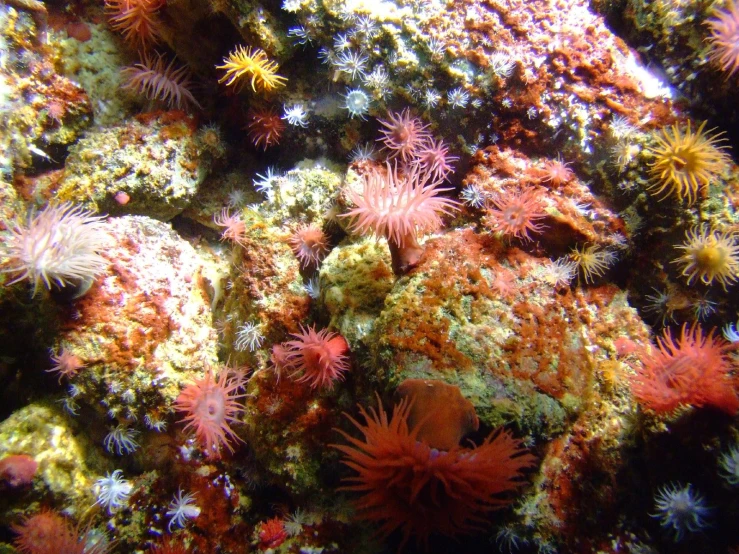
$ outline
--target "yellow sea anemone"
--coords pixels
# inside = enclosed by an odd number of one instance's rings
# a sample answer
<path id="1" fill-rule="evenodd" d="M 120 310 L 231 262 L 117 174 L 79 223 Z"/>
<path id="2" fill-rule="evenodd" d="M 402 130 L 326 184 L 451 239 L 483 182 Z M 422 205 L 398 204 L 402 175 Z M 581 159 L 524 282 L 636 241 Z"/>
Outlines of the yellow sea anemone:
<path id="1" fill-rule="evenodd" d="M 676 196 L 681 201 L 686 198 L 691 206 L 696 201 L 699 193 L 709 185 L 710 181 L 722 171 L 729 161 L 728 155 L 721 150 L 726 147 L 717 144 L 724 139 L 719 134 L 710 136 L 711 130 L 704 132 L 706 121 L 702 123 L 696 131 L 692 132 L 689 121 L 686 130 L 680 130 L 676 124 L 666 128 L 654 136 L 658 146 L 649 149 L 655 160 L 650 166 L 650 174 L 653 181 L 648 187 L 650 193 L 662 200 L 670 196 Z"/>
<path id="2" fill-rule="evenodd" d="M 686 233 L 686 242 L 676 248 L 685 252 L 672 262 L 682 266 L 682 275 L 688 277 L 688 285 L 695 279 L 699 279 L 708 286 L 717 280 L 726 291 L 727 284 L 732 284 L 739 279 L 739 245 L 734 234 L 717 231 L 702 225 L 698 227 L 694 227 Z"/>
<path id="3" fill-rule="evenodd" d="M 594 282 L 596 278 L 602 276 L 616 260 L 616 256 L 611 250 L 598 248 L 598 245 L 583 245 L 582 249 L 575 247 L 569 254 L 570 259 L 580 270 L 586 283 L 590 283 Z"/>
<path id="4" fill-rule="evenodd" d="M 224 65 L 215 67 L 227 71 L 218 83 L 226 82 L 227 87 L 233 85 L 239 88 L 243 85 L 242 78 L 251 76 L 251 88 L 256 92 L 257 85 L 263 90 L 268 92 L 285 85 L 288 79 L 277 74 L 278 64 L 268 59 L 266 54 L 262 49 L 239 46 L 224 59 Z"/>

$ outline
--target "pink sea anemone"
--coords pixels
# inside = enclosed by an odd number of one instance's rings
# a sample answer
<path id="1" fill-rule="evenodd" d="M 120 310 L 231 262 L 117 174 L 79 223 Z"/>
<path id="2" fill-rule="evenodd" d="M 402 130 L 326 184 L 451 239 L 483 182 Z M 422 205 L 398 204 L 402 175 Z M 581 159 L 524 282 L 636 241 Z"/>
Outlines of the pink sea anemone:
<path id="1" fill-rule="evenodd" d="M 386 171 L 376 170 L 364 175 L 364 180 L 361 192 L 349 189 L 348 194 L 349 199 L 356 207 L 340 217 L 351 218 L 350 229 L 356 233 L 387 237 L 393 259 L 393 267 L 396 273 L 402 273 L 417 263 L 422 251 L 417 240 L 417 232 L 433 231 L 441 227 L 441 215 L 450 215 L 460 207 L 455 200 L 439 195 L 452 189 L 439 187 L 440 181 L 434 178 L 427 172 L 415 165 L 405 173 L 400 172 L 397 165 L 391 167 L 388 162 Z"/>
<path id="2" fill-rule="evenodd" d="M 214 216 L 214 223 L 220 227 L 224 228 L 221 235 L 222 240 L 228 240 L 243 245 L 246 233 L 246 225 L 239 214 L 231 214 L 227 208 L 224 208 L 221 213 Z"/>
<path id="3" fill-rule="evenodd" d="M 289 239 L 289 243 L 302 268 L 318 265 L 329 251 L 328 243 L 328 239 L 322 230 L 316 224 L 304 225 L 299 227 Z"/>
<path id="4" fill-rule="evenodd" d="M 424 125 L 418 118 L 411 116 L 410 111 L 407 107 L 401 113 L 388 113 L 388 120 L 379 120 L 380 124 L 386 128 L 380 131 L 383 136 L 380 140 L 384 143 L 384 148 L 390 151 L 390 157 L 398 157 L 405 162 L 409 162 L 421 149 L 424 143 L 430 136 L 427 130 L 428 125 Z"/>
<path id="5" fill-rule="evenodd" d="M 206 367 L 206 372 L 204 377 L 187 386 L 176 399 L 175 406 L 177 410 L 185 413 L 184 422 L 186 422 L 185 430 L 194 429 L 197 438 L 208 456 L 219 457 L 222 445 L 234 452 L 231 441 L 241 441 L 230 425 L 239 421 L 237 417 L 243 408 L 237 401 L 246 395 L 238 391 L 244 387 L 246 379 L 243 373 L 226 367 L 221 367 L 217 379 L 211 367 Z"/>
<path id="6" fill-rule="evenodd" d="M 494 231 L 499 232 L 508 237 L 514 237 L 526 240 L 530 240 L 529 232 L 538 233 L 542 231 L 544 227 L 540 222 L 546 215 L 541 200 L 541 196 L 539 192 L 533 189 L 527 189 L 520 193 L 508 193 L 497 196 L 491 200 L 493 206 L 487 210 L 487 218 L 485 223 Z"/>
<path id="7" fill-rule="evenodd" d="M 110 237 L 102 221 L 103 217 L 68 203 L 50 206 L 39 212 L 31 215 L 25 224 L 19 221 L 11 224 L 10 235 L 0 247 L 0 257 L 5 257 L 6 261 L 0 269 L 1 273 L 11 273 L 16 275 L 7 285 L 26 279 L 33 283 L 34 296 L 43 283 L 48 290 L 55 286 L 61 288 L 69 285 L 76 286 L 89 282 L 108 267 L 109 261 L 97 253 L 110 244 Z"/>
<path id="8" fill-rule="evenodd" d="M 165 0 L 105 0 L 105 10 L 109 18 L 110 23 L 113 29 L 123 34 L 126 41 L 143 51 L 159 40 L 161 23 L 158 16 L 158 11 L 165 4 Z"/>
<path id="9" fill-rule="evenodd" d="M 177 109 L 184 109 L 191 105 L 202 108 L 190 91 L 190 81 L 189 70 L 185 67 L 176 68 L 172 59 L 167 65 L 163 56 L 159 54 L 154 57 L 144 54 L 142 62 L 123 69 L 121 73 L 125 81 L 124 88 L 131 90 L 151 100 L 157 100 Z"/>
<path id="10" fill-rule="evenodd" d="M 423 169 L 429 172 L 433 179 L 445 180 L 454 169 L 451 163 L 460 160 L 457 156 L 450 155 L 449 150 L 442 140 L 436 141 L 430 137 L 419 149 L 414 163 L 418 165 Z"/>
<path id="11" fill-rule="evenodd" d="M 713 18 L 707 21 L 711 33 L 708 40 L 713 48 L 709 57 L 731 76 L 739 69 L 739 5 L 732 0 L 730 1 L 726 10 L 717 10 Z"/>
<path id="12" fill-rule="evenodd" d="M 54 365 L 47 371 L 58 373 L 60 383 L 63 376 L 69 378 L 74 376 L 85 365 L 80 358 L 65 348 L 62 348 L 57 355 L 52 354 L 51 359 Z"/>
<path id="13" fill-rule="evenodd" d="M 555 187 L 559 187 L 563 184 L 568 182 L 573 179 L 574 174 L 568 166 L 569 164 L 562 161 L 561 157 L 559 156 L 555 159 L 549 159 L 544 162 L 544 170 L 545 174 L 542 180 L 550 184 Z"/>
<path id="14" fill-rule="evenodd" d="M 273 355 L 272 359 L 278 371 L 291 370 L 293 375 L 302 374 L 296 381 L 308 383 L 311 388 L 324 387 L 331 389 L 335 381 L 343 379 L 343 375 L 349 368 L 349 361 L 346 353 L 349 347 L 346 341 L 342 336 L 324 329 L 316 333 L 315 327 L 301 328 L 301 333 L 291 334 L 296 339 L 282 344 L 277 349 L 273 348 Z"/>

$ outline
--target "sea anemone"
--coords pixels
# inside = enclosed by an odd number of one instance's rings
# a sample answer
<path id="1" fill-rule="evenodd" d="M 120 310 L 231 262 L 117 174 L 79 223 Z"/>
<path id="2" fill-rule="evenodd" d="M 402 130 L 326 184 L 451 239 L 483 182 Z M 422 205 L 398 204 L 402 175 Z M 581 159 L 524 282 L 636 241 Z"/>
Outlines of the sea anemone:
<path id="1" fill-rule="evenodd" d="M 427 546 L 430 536 L 435 533 L 451 537 L 480 530 L 488 521 L 487 514 L 508 504 L 511 499 L 500 496 L 521 486 L 522 470 L 531 466 L 535 460 L 508 431 L 495 431 L 475 449 L 455 447 L 446 452 L 437 450 L 418 440 L 419 424 L 409 430 L 408 419 L 413 401 L 407 398 L 395 405 L 390 421 L 378 397 L 378 410 L 360 408 L 364 424 L 347 415 L 352 424 L 363 434 L 363 441 L 339 430 L 349 444 L 330 445 L 344 454 L 342 462 L 358 474 L 344 479 L 345 485 L 342 489 L 362 493 L 354 502 L 359 518 L 381 523 L 379 533 L 386 536 L 398 529 L 402 532 L 401 549 L 412 535 L 417 541 Z"/>
<path id="2" fill-rule="evenodd" d="M 428 172 L 434 180 L 445 180 L 454 169 L 451 163 L 460 160 L 457 156 L 450 155 L 449 150 L 442 140 L 437 141 L 430 137 L 418 150 L 414 163 L 418 165 L 424 170 Z"/>
<path id="3" fill-rule="evenodd" d="M 318 265 L 329 251 L 328 243 L 328 239 L 320 227 L 314 224 L 305 224 L 298 227 L 289 240 L 289 243 L 293 252 L 300 262 L 301 267 L 305 268 Z"/>
<path id="4" fill-rule="evenodd" d="M 708 135 L 714 130 L 704 131 L 706 122 L 701 123 L 696 131 L 692 132 L 689 120 L 686 129 L 682 131 L 676 124 L 663 130 L 654 136 L 657 146 L 649 149 L 655 160 L 650 165 L 650 174 L 652 181 L 648 186 L 648 192 L 662 200 L 670 196 L 675 196 L 681 201 L 687 198 L 688 204 L 692 205 L 717 175 L 723 171 L 730 159 L 718 142 L 725 140 L 718 135 Z"/>
<path id="5" fill-rule="evenodd" d="M 274 549 L 278 547 L 287 539 L 288 535 L 285 529 L 283 520 L 277 517 L 276 517 L 260 523 L 258 535 L 259 541 L 259 546 L 261 550 Z"/>
<path id="6" fill-rule="evenodd" d="M 274 145 L 278 144 L 281 136 L 286 127 L 281 118 L 273 109 L 265 110 L 258 110 L 250 109 L 247 115 L 249 122 L 247 126 L 250 138 L 256 147 L 260 147 L 264 150 Z"/>
<path id="7" fill-rule="evenodd" d="M 672 262 L 682 266 L 682 275 L 688 277 L 688 284 L 697 279 L 707 285 L 718 281 L 726 291 L 726 286 L 735 283 L 739 278 L 739 245 L 734 234 L 717 231 L 702 225 L 686 232 L 686 242 L 677 248 L 685 252 Z"/>
<path id="8" fill-rule="evenodd" d="M 12 284 L 28 278 L 34 284 L 33 295 L 37 293 L 42 283 L 50 290 L 53 284 L 61 288 L 69 285 L 78 286 L 88 284 L 99 274 L 107 269 L 109 262 L 97 253 L 108 245 L 110 238 L 102 221 L 102 217 L 68 203 L 48 207 L 38 213 L 30 215 L 25 225 L 16 222 L 10 226 L 10 235 L 0 249 L 0 254 L 7 259 L 1 272 L 18 274 L 7 284 Z"/>
<path id="9" fill-rule="evenodd" d="M 494 231 L 499 232 L 508 237 L 513 237 L 525 240 L 530 240 L 529 232 L 540 233 L 545 227 L 539 223 L 547 215 L 544 211 L 541 194 L 536 190 L 528 188 L 519 193 L 508 193 L 499 195 L 491 199 L 492 207 L 487 209 L 487 218 L 485 222 Z"/>
<path id="10" fill-rule="evenodd" d="M 221 213 L 214 216 L 214 223 L 218 226 L 224 228 L 221 235 L 221 240 L 229 240 L 238 244 L 243 245 L 246 233 L 246 225 L 239 214 L 231 214 L 227 208 L 224 208 Z"/>
<path id="11" fill-rule="evenodd" d="M 709 526 L 707 519 L 711 512 L 702 495 L 693 491 L 691 483 L 684 487 L 677 483 L 672 483 L 661 488 L 655 496 L 655 505 L 657 513 L 651 515 L 658 518 L 662 527 L 673 533 L 673 537 L 676 542 L 681 540 L 686 533 L 694 533 L 702 530 Z"/>
<path id="12" fill-rule="evenodd" d="M 186 423 L 185 430 L 194 429 L 197 438 L 208 456 L 219 457 L 221 447 L 225 446 L 230 452 L 234 451 L 230 441 L 241 441 L 229 424 L 238 422 L 237 417 L 243 408 L 238 402 L 245 394 L 237 392 L 245 386 L 246 379 L 243 374 L 226 367 L 221 368 L 216 379 L 212 367 L 207 367 L 204 377 L 187 386 L 176 399 L 175 406 L 178 411 L 186 413 L 183 419 Z"/>
<path id="13" fill-rule="evenodd" d="M 558 187 L 567 182 L 573 179 L 574 175 L 573 171 L 568 166 L 569 164 L 562 161 L 561 157 L 558 155 L 557 159 L 549 159 L 544 162 L 544 166 L 543 168 L 545 173 L 542 181 L 550 183 L 553 187 Z"/>
<path id="14" fill-rule="evenodd" d="M 592 283 L 596 278 L 601 276 L 606 272 L 616 259 L 614 253 L 607 249 L 600 249 L 596 244 L 587 245 L 580 247 L 576 247 L 570 252 L 569 257 L 575 264 L 582 274 L 586 283 Z"/>
<path id="15" fill-rule="evenodd" d="M 104 554 L 110 550 L 106 540 L 91 544 L 86 541 L 84 536 L 63 517 L 52 511 L 43 511 L 35 515 L 25 518 L 21 524 L 13 526 L 12 530 L 18 535 L 14 541 L 14 546 L 20 554 Z"/>
<path id="16" fill-rule="evenodd" d="M 79 370 L 84 367 L 84 364 L 80 358 L 65 348 L 61 348 L 56 355 L 52 353 L 51 358 L 53 365 L 47 372 L 57 373 L 59 376 L 59 382 L 64 377 L 70 378 L 76 375 Z"/>
<path id="17" fill-rule="evenodd" d="M 348 90 L 346 95 L 344 95 L 345 101 L 344 108 L 348 110 L 351 118 L 356 116 L 365 121 L 365 116 L 369 110 L 370 100 L 366 93 L 360 89 L 351 89 L 353 90 Z"/>
<path id="18" fill-rule="evenodd" d="M 180 488 L 170 503 L 167 510 L 166 515 L 170 517 L 167 529 L 171 534 L 173 525 L 182 528 L 186 525 L 187 519 L 195 519 L 200 515 L 201 509 L 194 503 L 195 493 L 190 493 L 184 494 Z"/>
<path id="19" fill-rule="evenodd" d="M 661 414 L 669 414 L 681 407 L 691 406 L 695 407 L 712 406 L 734 416 L 739 408 L 739 404 L 732 375 L 732 363 L 728 353 L 733 346 L 717 337 L 714 330 L 705 335 L 699 326 L 688 327 L 683 325 L 680 336 L 677 341 L 666 328 L 663 337 L 658 338 L 656 348 L 646 347 L 639 350 L 638 354 L 640 363 L 634 367 L 636 374 L 631 377 L 631 389 L 638 402 L 644 407 Z"/>
<path id="20" fill-rule="evenodd" d="M 718 64 L 731 77 L 739 68 L 739 5 L 730 0 L 726 10 L 717 10 L 713 18 L 707 21 L 711 34 L 708 40 L 712 48 L 710 56 L 711 60 Z"/>
<path id="21" fill-rule="evenodd" d="M 296 382 L 304 382 L 309 384 L 311 388 L 324 387 L 331 389 L 336 381 L 343 379 L 343 375 L 349 368 L 349 360 L 346 354 L 348 347 L 346 340 L 339 334 L 331 332 L 326 329 L 316 332 L 314 327 L 302 328 L 300 333 L 293 333 L 294 340 L 285 342 L 272 350 L 272 360 L 276 367 L 278 372 L 284 369 L 293 371 L 293 375 L 303 373 Z"/>
<path id="22" fill-rule="evenodd" d="M 126 41 L 143 51 L 158 41 L 160 22 L 157 15 L 158 10 L 164 5 L 165 0 L 105 0 L 105 9 L 113 29 L 122 33 Z"/>
<path id="23" fill-rule="evenodd" d="M 255 93 L 258 85 L 262 91 L 268 92 L 285 85 L 287 79 L 276 73 L 279 67 L 277 63 L 268 59 L 266 54 L 263 50 L 256 48 L 239 46 L 223 60 L 224 65 L 215 67 L 226 71 L 225 75 L 218 81 L 229 86 L 234 86 L 238 89 L 243 85 L 242 80 L 251 77 L 251 87 Z"/>
<path id="24" fill-rule="evenodd" d="M 448 215 L 459 209 L 458 203 L 453 199 L 442 197 L 440 193 L 450 190 L 449 188 L 441 188 L 439 179 L 433 181 L 428 173 L 415 166 L 403 174 L 399 172 L 397 164 L 391 167 L 388 162 L 386 171 L 378 170 L 371 171 L 363 176 L 362 192 L 358 192 L 350 188 L 348 194 L 349 199 L 356 207 L 340 217 L 350 218 L 350 228 L 353 232 L 361 234 L 373 234 L 387 238 L 393 258 L 393 267 L 396 273 L 402 273 L 417 263 L 422 250 L 417 241 L 417 232 L 433 231 L 441 227 L 441 214 Z"/>
<path id="25" fill-rule="evenodd" d="M 177 109 L 184 109 L 190 105 L 202 108 L 190 91 L 190 80 L 189 71 L 185 66 L 175 69 L 174 58 L 167 65 L 163 56 L 159 53 L 154 58 L 145 53 L 142 61 L 132 66 L 124 68 L 121 73 L 125 81 L 124 88 L 131 90 L 151 100 L 157 100 Z"/>
<path id="26" fill-rule="evenodd" d="M 398 157 L 405 162 L 411 161 L 419 152 L 430 136 L 427 130 L 428 125 L 424 125 L 418 118 L 411 116 L 410 111 L 407 107 L 401 113 L 388 113 L 388 120 L 377 120 L 386 129 L 381 129 L 382 138 L 380 139 L 384 144 L 384 148 L 390 151 L 390 157 Z"/>
<path id="27" fill-rule="evenodd" d="M 122 470 L 116 470 L 111 474 L 110 472 L 104 477 L 97 480 L 94 487 L 97 499 L 96 504 L 106 507 L 109 514 L 127 505 L 133 487 L 130 482 L 123 478 Z"/>

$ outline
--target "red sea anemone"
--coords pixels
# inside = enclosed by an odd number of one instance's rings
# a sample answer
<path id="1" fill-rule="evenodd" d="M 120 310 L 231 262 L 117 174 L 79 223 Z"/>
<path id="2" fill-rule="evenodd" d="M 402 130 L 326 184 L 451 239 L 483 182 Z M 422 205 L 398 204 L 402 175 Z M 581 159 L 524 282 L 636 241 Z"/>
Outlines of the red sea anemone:
<path id="1" fill-rule="evenodd" d="M 12 527 L 13 531 L 18 535 L 14 541 L 15 548 L 22 554 L 105 554 L 108 550 L 107 542 L 103 541 L 93 546 L 88 545 L 78 531 L 63 517 L 52 511 L 43 511 L 38 514 L 28 517 L 19 525 Z"/>
<path id="2" fill-rule="evenodd" d="M 250 138 L 256 147 L 260 147 L 264 150 L 274 145 L 278 144 L 282 133 L 285 129 L 285 125 L 281 118 L 281 116 L 272 109 L 268 110 L 250 110 L 247 115 L 249 122 L 247 126 Z"/>
<path id="3" fill-rule="evenodd" d="M 378 411 L 359 408 L 365 423 L 361 423 L 346 415 L 364 436 L 363 440 L 354 438 L 339 430 L 350 445 L 332 445 L 344 454 L 343 463 L 358 474 L 345 479 L 343 490 L 355 491 L 362 494 L 354 503 L 360 518 L 381 523 L 379 532 L 386 537 L 398 528 L 402 534 L 401 549 L 412 535 L 417 541 L 427 546 L 430 536 L 435 533 L 451 537 L 483 529 L 488 522 L 487 513 L 508 504 L 511 499 L 500 496 L 521 487 L 521 471 L 533 465 L 534 459 L 507 431 L 495 431 L 479 447 L 472 449 L 455 447 L 448 451 L 439 451 L 418 440 L 419 424 L 409 430 L 408 422 L 412 401 L 406 398 L 395 406 L 390 421 L 378 397 Z"/>
<path id="4" fill-rule="evenodd" d="M 259 548 L 263 550 L 271 549 L 279 547 L 287 538 L 288 535 L 285 529 L 283 520 L 279 518 L 275 517 L 264 522 L 260 525 L 260 529 L 258 534 L 259 540 Z"/>
<path id="5" fill-rule="evenodd" d="M 387 149 L 391 152 L 391 157 L 399 156 L 402 161 L 409 161 L 420 151 L 426 140 L 430 139 L 429 134 L 426 130 L 428 126 L 423 124 L 419 119 L 410 115 L 410 110 L 407 108 L 399 113 L 389 113 L 387 121 L 379 119 L 379 123 L 386 128 L 381 130 L 382 136 L 382 141 Z"/>
<path id="6" fill-rule="evenodd" d="M 284 369 L 292 370 L 294 374 L 302 373 L 301 377 L 296 381 L 309 383 L 311 388 L 322 387 L 332 388 L 335 381 L 343 378 L 343 373 L 349 369 L 349 361 L 346 355 L 348 345 L 342 336 L 325 329 L 317 333 L 313 327 L 309 327 L 291 335 L 296 339 L 282 344 L 278 350 L 273 349 L 273 361 L 279 371 Z"/>
<path id="7" fill-rule="evenodd" d="M 315 266 L 325 257 L 329 250 L 327 243 L 328 239 L 321 229 L 316 224 L 301 225 L 289 239 L 289 243 L 302 268 L 311 266 Z"/>
<path id="8" fill-rule="evenodd" d="M 669 414 L 681 407 L 688 406 L 701 407 L 708 404 L 734 416 L 739 409 L 739 404 L 732 375 L 732 363 L 728 353 L 732 346 L 715 335 L 713 330 L 705 336 L 700 327 L 684 325 L 679 338 L 674 340 L 669 330 L 665 330 L 664 337 L 658 338 L 656 347 L 643 348 L 639 351 L 640 365 L 635 367 L 636 375 L 631 378 L 631 390 L 641 405 L 658 413 Z"/>
<path id="9" fill-rule="evenodd" d="M 231 428 L 230 424 L 238 422 L 237 417 L 243 408 L 237 401 L 246 395 L 237 393 L 243 388 L 246 381 L 245 376 L 240 372 L 233 371 L 226 367 L 221 368 L 217 380 L 211 368 L 207 366 L 204 378 L 196 380 L 182 391 L 175 402 L 176 409 L 186 414 L 183 421 L 187 423 L 185 430 L 193 428 L 199 441 L 208 456 L 218 457 L 221 446 L 226 446 L 230 452 L 234 452 L 229 440 L 239 441 L 241 440 Z"/>
<path id="10" fill-rule="evenodd" d="M 718 64 L 731 77 L 739 68 L 739 6 L 734 1 L 730 0 L 726 10 L 719 10 L 714 14 L 714 18 L 707 21 L 711 34 L 708 40 L 712 47 L 711 60 Z"/>

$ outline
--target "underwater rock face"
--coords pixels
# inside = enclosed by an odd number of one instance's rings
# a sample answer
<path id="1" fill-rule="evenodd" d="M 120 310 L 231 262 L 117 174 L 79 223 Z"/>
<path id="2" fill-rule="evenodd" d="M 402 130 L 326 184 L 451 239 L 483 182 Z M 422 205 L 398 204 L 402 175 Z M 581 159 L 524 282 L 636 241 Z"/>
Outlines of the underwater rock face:
<path id="1" fill-rule="evenodd" d="M 145 416 L 154 421 L 164 421 L 182 383 L 201 372 L 205 363 L 214 363 L 216 358 L 216 334 L 212 326 L 210 277 L 217 273 L 218 265 L 199 253 L 167 224 L 140 215 L 107 219 L 106 226 L 114 245 L 103 254 L 111 262 L 107 274 L 98 278 L 88 293 L 75 304 L 75 317 L 64 323 L 54 351 L 65 350 L 76 355 L 84 366 L 70 381 L 74 388 L 73 403 L 87 404 L 107 413 L 113 422 L 144 421 Z"/>
<path id="2" fill-rule="evenodd" d="M 203 157 L 195 139 L 194 121 L 182 112 L 167 112 L 141 117 L 122 125 L 112 126 L 87 132 L 71 150 L 65 166 L 65 171 L 57 193 L 60 198 L 72 200 L 84 199 L 85 205 L 101 212 L 112 214 L 140 214 L 167 221 L 183 211 L 195 195 L 208 170 L 208 161 Z"/>
<path id="3" fill-rule="evenodd" d="M 515 248 L 501 250 L 501 244 L 468 230 L 453 230 L 427 242 L 427 254 L 407 279 L 397 282 L 375 324 L 371 349 L 375 366 L 383 368 L 387 386 L 393 386 L 408 378 L 441 379 L 460 387 L 463 396 L 473 403 L 481 422 L 492 428 L 511 422 L 526 433 L 542 438 L 551 438 L 565 430 L 568 420 L 576 416 L 596 385 L 598 367 L 611 363 L 609 353 L 618 336 L 640 341 L 648 336 L 647 329 L 619 291 L 610 285 L 574 291 L 549 282 L 552 263 Z"/>
<path id="4" fill-rule="evenodd" d="M 8 524 L 14 510 L 21 509 L 30 502 L 50 503 L 59 509 L 63 509 L 79 517 L 93 504 L 92 487 L 98 471 L 104 463 L 97 457 L 95 449 L 91 447 L 89 439 L 74 423 L 70 421 L 58 405 L 41 402 L 27 405 L 0 423 L 0 459 L 10 455 L 28 455 L 39 465 L 31 489 L 15 490 L 4 490 L 0 497 L 0 522 Z"/>

